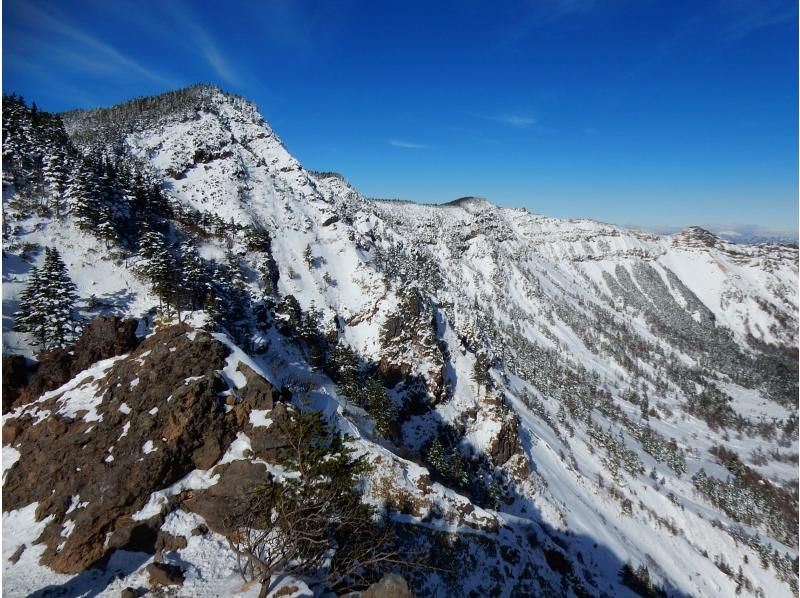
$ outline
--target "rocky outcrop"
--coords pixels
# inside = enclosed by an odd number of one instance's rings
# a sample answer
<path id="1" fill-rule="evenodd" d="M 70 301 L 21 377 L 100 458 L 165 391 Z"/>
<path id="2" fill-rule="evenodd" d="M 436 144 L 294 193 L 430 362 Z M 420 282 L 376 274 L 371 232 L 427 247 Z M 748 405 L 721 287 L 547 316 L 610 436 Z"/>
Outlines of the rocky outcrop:
<path id="1" fill-rule="evenodd" d="M 18 355 L 3 355 L 2 360 L 2 413 L 4 414 L 8 412 L 13 404 L 17 399 L 21 391 L 27 383 L 28 379 L 29 371 L 25 357 Z"/>
<path id="2" fill-rule="evenodd" d="M 37 355 L 38 362 L 32 368 L 33 374 L 27 383 L 18 384 L 19 380 L 18 367 L 11 370 L 14 381 L 9 381 L 12 400 L 6 396 L 6 359 L 11 366 L 21 366 L 19 359 L 25 359 L 18 356 L 4 356 L 3 397 L 4 412 L 11 408 L 27 404 L 35 400 L 46 392 L 60 387 L 74 376 L 96 362 L 126 353 L 134 349 L 139 342 L 136 336 L 137 320 L 123 320 L 116 316 L 100 316 L 89 322 L 72 350 L 60 348 L 41 352 Z M 17 360 L 11 363 L 12 358 Z"/>
<path id="3" fill-rule="evenodd" d="M 27 409 L 8 422 L 14 429 L 13 445 L 22 457 L 8 472 L 3 491 L 4 509 L 11 510 L 38 501 L 37 518 L 54 517 L 39 540 L 47 544 L 42 562 L 60 572 L 77 573 L 108 555 L 113 548 L 153 549 L 157 527 L 131 517 L 144 506 L 153 491 L 168 486 L 196 468 L 207 469 L 217 462 L 236 433 L 232 418 L 226 414 L 218 395 L 225 386 L 216 371 L 224 367 L 227 348 L 203 332 L 191 332 L 187 326 L 176 326 L 162 330 L 147 339 L 130 355 L 114 363 L 97 380 L 89 376 L 70 385 L 65 392 L 30 405 L 30 412 L 47 416 L 37 424 Z"/>
<path id="4" fill-rule="evenodd" d="M 377 365 L 379 373 L 388 386 L 393 386 L 401 382 L 416 378 L 423 380 L 430 396 L 434 402 L 441 398 L 444 385 L 444 358 L 437 342 L 436 325 L 433 308 L 429 300 L 425 299 L 417 288 L 412 288 L 400 293 L 398 308 L 385 319 L 381 332 L 382 351 Z"/>
<path id="5" fill-rule="evenodd" d="M 521 447 L 518 436 L 518 418 L 514 415 L 506 417 L 502 422 L 500 430 L 493 440 L 489 451 L 492 457 L 493 461 L 496 465 L 504 465 L 514 455 L 521 452 Z"/>
<path id="6" fill-rule="evenodd" d="M 136 337 L 137 320 L 123 320 L 116 316 L 100 316 L 93 319 L 86 327 L 75 345 L 73 353 L 72 372 L 76 373 L 87 368 L 94 363 L 108 358 L 124 354 L 134 349 L 140 340 Z"/>

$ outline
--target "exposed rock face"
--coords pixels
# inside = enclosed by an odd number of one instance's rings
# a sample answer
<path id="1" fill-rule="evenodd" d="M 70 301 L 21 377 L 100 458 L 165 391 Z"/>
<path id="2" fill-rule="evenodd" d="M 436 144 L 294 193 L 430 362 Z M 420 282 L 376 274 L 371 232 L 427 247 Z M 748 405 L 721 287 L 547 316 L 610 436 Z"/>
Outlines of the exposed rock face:
<path id="1" fill-rule="evenodd" d="M 203 332 L 191 332 L 185 325 L 164 329 L 147 339 L 130 355 L 109 365 L 105 371 L 92 370 L 99 378 L 76 379 L 62 394 L 30 405 L 20 416 L 9 421 L 15 427 L 14 446 L 22 454 L 18 463 L 9 470 L 3 492 L 4 509 L 14 509 L 38 501 L 37 517 L 55 516 L 41 538 L 48 545 L 42 561 L 59 572 L 77 573 L 104 557 L 115 547 L 149 548 L 155 541 L 155 527 L 130 519 L 154 491 L 170 485 L 195 468 L 205 469 L 217 462 L 235 434 L 232 418 L 226 415 L 217 394 L 223 384 L 216 371 L 225 366 L 226 347 Z M 29 413 L 42 414 L 51 412 L 38 424 Z M 114 538 L 113 547 L 105 544 L 108 533 Z M 72 527 L 66 538 L 61 535 Z"/>
<path id="2" fill-rule="evenodd" d="M 382 328 L 381 339 L 383 347 L 377 369 L 389 387 L 415 376 L 423 379 L 430 395 L 435 401 L 439 399 L 443 389 L 444 373 L 444 359 L 437 343 L 436 326 L 433 307 L 415 287 L 403 292 L 397 311 L 386 318 Z"/>
<path id="3" fill-rule="evenodd" d="M 505 417 L 499 432 L 493 441 L 490 451 L 493 460 L 496 465 L 503 465 L 515 454 L 521 452 L 521 448 L 517 432 L 518 430 L 518 420 L 516 416 Z"/>
<path id="4" fill-rule="evenodd" d="M 14 406 L 23 405 L 29 403 L 48 391 L 58 388 L 69 380 L 72 376 L 72 356 L 64 349 L 58 348 L 46 352 L 42 352 L 37 355 L 38 361 L 36 368 L 27 385 L 20 392 Z"/>
<path id="5" fill-rule="evenodd" d="M 361 598 L 414 598 L 414 594 L 409 588 L 408 584 L 404 578 L 397 574 L 386 574 L 378 583 L 374 584 L 361 594 Z"/>
<path id="6" fill-rule="evenodd" d="M 123 320 L 116 316 L 100 316 L 93 319 L 86 327 L 74 348 L 73 373 L 77 373 L 98 361 L 126 353 L 134 349 L 140 340 L 136 337 L 137 320 Z"/>
<path id="7" fill-rule="evenodd" d="M 277 393 L 277 389 L 265 379 L 244 363 L 240 363 L 237 368 L 244 376 L 246 380 L 246 386 L 239 392 L 242 398 L 252 409 L 265 410 L 272 409 Z"/>
<path id="8" fill-rule="evenodd" d="M 230 532 L 227 520 L 236 520 L 237 509 L 243 509 L 247 506 L 241 499 L 250 488 L 269 479 L 269 475 L 264 464 L 240 460 L 216 467 L 215 473 L 221 473 L 220 479 L 217 483 L 206 490 L 193 492 L 183 500 L 182 505 L 185 509 L 196 513 L 203 517 L 207 523 L 209 528 L 219 533 L 226 534 Z"/>
<path id="9" fill-rule="evenodd" d="M 109 317 L 101 316 L 92 320 L 86 327 L 72 351 L 59 348 L 37 354 L 39 361 L 27 385 L 14 386 L 13 382 L 9 381 L 12 400 L 6 398 L 6 357 L 4 357 L 3 403 L 5 412 L 11 405 L 18 406 L 29 403 L 48 391 L 53 390 L 61 386 L 74 376 L 96 362 L 126 353 L 134 349 L 139 342 L 135 334 L 137 326 L 136 320 L 122 320 L 116 316 Z M 13 369 L 10 373 L 17 376 L 17 370 Z"/>
<path id="10" fill-rule="evenodd" d="M 22 355 L 3 355 L 2 360 L 2 413 L 4 414 L 10 410 L 12 405 L 18 397 L 22 388 L 26 385 L 29 372 L 26 360 Z"/>

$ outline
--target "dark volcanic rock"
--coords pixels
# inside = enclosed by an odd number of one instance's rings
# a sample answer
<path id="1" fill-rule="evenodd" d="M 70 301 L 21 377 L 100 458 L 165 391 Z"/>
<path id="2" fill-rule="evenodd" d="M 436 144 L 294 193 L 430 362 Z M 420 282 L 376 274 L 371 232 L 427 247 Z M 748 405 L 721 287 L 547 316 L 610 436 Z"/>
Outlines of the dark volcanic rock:
<path id="1" fill-rule="evenodd" d="M 170 485 L 195 468 L 208 468 L 220 458 L 236 432 L 232 417 L 226 415 L 218 397 L 221 381 L 216 371 L 225 367 L 226 347 L 203 332 L 194 332 L 192 341 L 187 326 L 174 326 L 160 331 L 143 342 L 131 355 L 114 363 L 97 381 L 89 377 L 72 392 L 81 394 L 81 407 L 93 396 L 97 417 L 84 417 L 87 411 L 79 409 L 73 418 L 57 413 L 75 394 L 67 394 L 36 403 L 31 409 L 51 413 L 35 426 L 27 413 L 9 420 L 15 431 L 13 441 L 22 458 L 8 471 L 3 491 L 4 509 L 16 509 L 38 500 L 37 517 L 55 516 L 41 538 L 47 545 L 42 561 L 59 572 L 76 573 L 107 556 L 113 548 L 135 547 L 152 551 L 156 540 L 154 528 L 131 519 L 131 515 L 142 508 L 152 492 Z M 72 521 L 75 527 L 65 542 L 61 534 L 66 519 Z M 64 542 L 63 548 L 57 553 L 55 547 Z M 109 533 L 113 545 L 105 544 Z"/>
<path id="2" fill-rule="evenodd" d="M 518 421 L 515 415 L 503 421 L 500 430 L 491 447 L 490 452 L 493 460 L 496 465 L 503 465 L 515 454 L 521 451 L 521 448 L 517 432 L 518 430 Z"/>
<path id="3" fill-rule="evenodd" d="M 126 353 L 134 349 L 138 342 L 136 335 L 137 322 L 133 320 L 122 320 L 117 316 L 109 317 L 102 316 L 94 319 L 87 325 L 72 351 L 60 348 L 39 353 L 35 371 L 27 384 L 18 384 L 23 374 L 20 368 L 24 365 L 24 358 L 14 356 L 7 362 L 4 355 L 3 368 L 3 413 L 11 408 L 12 402 L 15 407 L 30 403 L 46 392 L 59 388 L 77 374 L 98 361 Z M 28 369 L 24 368 L 24 376 L 27 377 Z"/>
<path id="4" fill-rule="evenodd" d="M 442 398 L 444 387 L 445 360 L 437 342 L 437 329 L 433 307 L 429 300 L 425 299 L 417 288 L 408 288 L 400 294 L 400 301 L 397 311 L 387 316 L 381 331 L 381 341 L 382 345 L 381 358 L 377 365 L 378 372 L 387 386 L 391 387 L 412 377 L 421 376 L 427 391 L 434 402 Z"/>

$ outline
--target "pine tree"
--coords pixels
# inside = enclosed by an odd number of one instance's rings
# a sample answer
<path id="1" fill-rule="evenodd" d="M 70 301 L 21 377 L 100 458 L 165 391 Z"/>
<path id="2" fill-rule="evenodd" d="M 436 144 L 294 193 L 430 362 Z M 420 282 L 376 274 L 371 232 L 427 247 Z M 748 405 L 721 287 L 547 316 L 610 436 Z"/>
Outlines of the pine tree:
<path id="1" fill-rule="evenodd" d="M 381 381 L 372 377 L 366 384 L 364 391 L 365 406 L 368 413 L 375 422 L 375 430 L 382 436 L 388 438 L 391 434 L 391 427 L 395 417 L 394 406 Z"/>
<path id="2" fill-rule="evenodd" d="M 354 351 L 347 345 L 340 343 L 334 349 L 331 356 L 331 367 L 333 376 L 338 385 L 339 390 L 344 397 L 351 401 L 355 401 L 358 391 L 359 373 L 358 369 L 359 361 Z"/>
<path id="3" fill-rule="evenodd" d="M 77 320 L 74 316 L 74 306 L 77 299 L 77 288 L 68 275 L 66 266 L 56 248 L 46 248 L 44 265 L 41 272 L 42 286 L 47 306 L 47 320 L 45 326 L 45 332 L 47 339 L 47 344 L 51 347 L 62 347 L 74 341 L 75 337 Z"/>
<path id="4" fill-rule="evenodd" d="M 439 439 L 435 437 L 428 451 L 427 460 L 431 467 L 433 468 L 434 472 L 441 476 L 446 475 L 448 468 L 443 447 Z"/>
<path id="5" fill-rule="evenodd" d="M 206 290 L 207 274 L 205 264 L 200 256 L 193 238 L 189 238 L 184 244 L 182 254 L 182 286 L 186 291 L 192 310 L 197 309 L 198 305 L 202 303 Z"/>
<path id="6" fill-rule="evenodd" d="M 139 253 L 144 259 L 137 266 L 137 272 L 150 283 L 153 291 L 163 303 L 168 305 L 173 304 L 178 308 L 178 291 L 179 287 L 178 280 L 178 265 L 175 259 L 169 251 L 164 236 L 158 231 L 147 229 L 141 237 L 139 243 Z"/>
<path id="7" fill-rule="evenodd" d="M 308 244 L 305 249 L 303 254 L 306 265 L 310 268 L 312 267 L 313 260 L 312 253 L 312 249 L 310 244 Z"/>
<path id="8" fill-rule="evenodd" d="M 78 227 L 85 230 L 94 230 L 98 222 L 99 198 L 94 174 L 88 161 L 83 159 L 67 184 L 67 200 L 70 208 L 75 217 Z"/>
<path id="9" fill-rule="evenodd" d="M 76 287 L 68 275 L 66 267 L 57 250 L 49 247 L 45 249 L 45 259 L 41 269 L 32 269 L 29 284 L 21 295 L 20 309 L 15 316 L 15 324 L 18 330 L 32 334 L 35 344 L 45 349 L 65 346 L 73 342 L 77 333 L 77 319 L 74 314 L 74 306 L 78 297 Z"/>
<path id="10" fill-rule="evenodd" d="M 48 157 L 44 167 L 44 178 L 46 183 L 50 190 L 51 196 L 51 207 L 57 219 L 61 217 L 61 205 L 66 193 L 68 186 L 67 167 L 65 154 L 63 150 L 57 148 L 53 148 Z"/>
<path id="11" fill-rule="evenodd" d="M 30 272 L 27 285 L 20 295 L 19 308 L 14 317 L 14 327 L 15 331 L 30 333 L 33 337 L 35 345 L 43 348 L 46 340 L 45 328 L 46 316 L 45 305 L 41 291 L 42 281 L 40 270 L 34 266 Z"/>
<path id="12" fill-rule="evenodd" d="M 463 463 L 460 451 L 458 447 L 454 447 L 451 454 L 448 469 L 448 475 L 451 480 L 461 487 L 466 487 L 469 483 L 469 479 L 463 465 Z"/>

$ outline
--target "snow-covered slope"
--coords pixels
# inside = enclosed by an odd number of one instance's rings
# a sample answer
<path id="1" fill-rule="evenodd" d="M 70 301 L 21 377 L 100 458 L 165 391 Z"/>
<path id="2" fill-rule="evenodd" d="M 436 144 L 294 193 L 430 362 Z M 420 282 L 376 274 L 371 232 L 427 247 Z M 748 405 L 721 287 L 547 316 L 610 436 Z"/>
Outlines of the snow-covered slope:
<path id="1" fill-rule="evenodd" d="M 307 355 L 276 332 L 246 322 L 248 345 L 234 351 L 280 387 L 301 388 L 345 429 L 378 466 L 366 493 L 369 501 L 387 505 L 420 536 L 440 534 L 455 557 L 474 556 L 456 576 L 430 571 L 417 574 L 415 587 L 423 595 L 630 594 L 619 575 L 623 564 L 646 567 L 652 581 L 672 595 L 720 596 L 742 591 L 769 596 L 791 595 L 796 585 L 798 265 L 797 247 L 732 245 L 696 227 L 667 238 L 588 220 L 561 220 L 499 207 L 475 197 L 440 205 L 368 200 L 337 174 L 306 171 L 288 152 L 251 102 L 200 85 L 177 96 L 62 116 L 68 133 L 80 152 L 122 156 L 159 182 L 175 207 L 189 214 L 170 219 L 174 239 L 192 234 L 192 224 L 213 217 L 230 224 L 227 236 L 196 234 L 199 253 L 210 262 L 222 262 L 228 248 L 239 256 L 251 296 L 261 296 L 263 251 L 252 250 L 241 231 L 254 227 L 268 231 L 279 297 L 294 296 L 303 312 L 320 309 L 319 325 L 358 354 L 364 371 L 382 378 L 398 413 L 392 438 L 380 438 L 363 410 L 347 402 L 331 379 L 307 365 Z M 85 315 L 111 310 L 140 318 L 159 302 L 130 269 L 139 257 L 130 249 L 110 259 L 99 240 L 76 228 L 72 217 L 12 216 L 15 187 L 4 185 L 4 214 L 14 220 L 4 246 L 4 352 L 31 353 L 25 336 L 10 331 L 11 318 L 30 263 L 21 258 L 25 243 L 58 246 L 84 299 L 92 295 L 101 303 L 83 304 Z M 465 461 L 469 484 L 435 471 L 430 446 L 439 437 L 452 464 L 455 454 Z M 718 446 L 737 452 L 746 470 L 724 465 Z M 21 509 L 3 517 L 12 528 L 30 514 Z"/>

